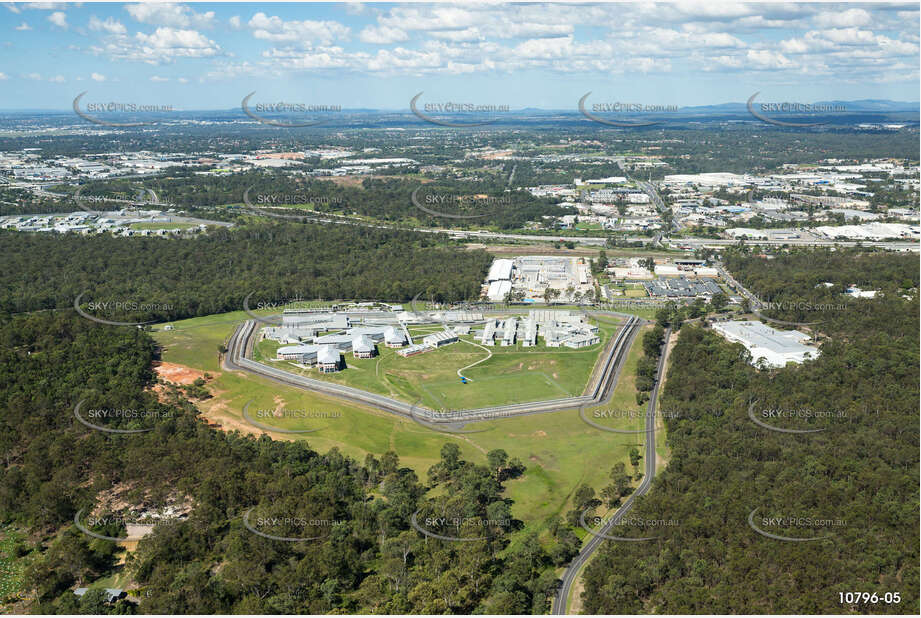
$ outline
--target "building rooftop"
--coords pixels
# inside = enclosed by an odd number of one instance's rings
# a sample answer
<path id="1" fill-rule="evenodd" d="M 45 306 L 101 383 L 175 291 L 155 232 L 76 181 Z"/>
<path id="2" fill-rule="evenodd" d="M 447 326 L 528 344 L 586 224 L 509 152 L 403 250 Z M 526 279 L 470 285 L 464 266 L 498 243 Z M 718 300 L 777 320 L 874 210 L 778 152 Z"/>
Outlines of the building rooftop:
<path id="1" fill-rule="evenodd" d="M 341 357 L 339 349 L 331 345 L 322 345 L 317 352 L 317 362 L 321 364 L 339 363 Z"/>

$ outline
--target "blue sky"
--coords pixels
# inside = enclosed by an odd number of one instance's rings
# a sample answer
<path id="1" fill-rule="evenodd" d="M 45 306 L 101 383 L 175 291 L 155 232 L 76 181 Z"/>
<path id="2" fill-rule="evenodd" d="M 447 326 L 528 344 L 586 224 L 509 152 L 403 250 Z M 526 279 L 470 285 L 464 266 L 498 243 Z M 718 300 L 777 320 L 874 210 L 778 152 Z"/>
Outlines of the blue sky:
<path id="1" fill-rule="evenodd" d="M 0 109 L 68 109 L 75 95 L 88 90 L 85 100 L 171 105 L 179 109 L 231 109 L 248 93 L 257 91 L 253 101 L 278 101 L 405 110 L 412 96 L 424 90 L 426 100 L 574 110 L 580 95 L 592 90 L 592 100 L 653 104 L 695 105 L 745 101 L 756 90 L 766 102 L 870 99 L 919 100 L 919 4 L 727 3 L 711 1 L 637 4 L 279 3 L 5 3 L 0 9 Z"/>

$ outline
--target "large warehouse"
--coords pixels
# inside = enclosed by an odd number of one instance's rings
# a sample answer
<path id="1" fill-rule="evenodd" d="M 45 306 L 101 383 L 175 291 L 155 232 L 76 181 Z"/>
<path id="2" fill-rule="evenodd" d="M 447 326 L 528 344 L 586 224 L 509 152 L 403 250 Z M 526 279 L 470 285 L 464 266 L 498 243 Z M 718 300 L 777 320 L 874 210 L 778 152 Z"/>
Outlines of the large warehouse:
<path id="1" fill-rule="evenodd" d="M 756 366 L 762 358 L 769 367 L 784 367 L 788 362 L 801 363 L 809 359 L 818 357 L 820 353 L 818 349 L 804 344 L 810 337 L 798 331 L 780 331 L 757 321 L 728 321 L 713 323 L 713 329 L 732 342 L 737 342 L 746 347 L 752 356 L 751 363 Z"/>

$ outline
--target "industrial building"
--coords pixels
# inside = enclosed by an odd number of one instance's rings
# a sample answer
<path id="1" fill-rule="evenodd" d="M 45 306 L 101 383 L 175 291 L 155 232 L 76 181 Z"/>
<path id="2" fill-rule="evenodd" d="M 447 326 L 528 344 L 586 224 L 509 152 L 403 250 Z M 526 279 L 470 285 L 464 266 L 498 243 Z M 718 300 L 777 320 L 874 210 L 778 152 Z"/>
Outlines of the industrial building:
<path id="1" fill-rule="evenodd" d="M 491 266 L 487 278 L 488 289 L 486 295 L 489 300 L 495 302 L 501 302 L 505 301 L 508 294 L 512 289 L 512 272 L 515 265 L 514 260 L 506 259 L 496 259 Z"/>
<path id="2" fill-rule="evenodd" d="M 513 260 L 498 259 L 493 262 L 484 285 L 484 294 L 491 302 L 504 302 L 510 292 L 514 292 L 528 302 L 542 300 L 547 289 L 551 288 L 558 292 L 560 302 L 573 301 L 575 294 L 582 296 L 594 292 L 594 284 L 589 264 L 582 258 L 558 256 L 519 256 Z"/>
<path id="3" fill-rule="evenodd" d="M 511 281 L 504 280 L 506 281 L 492 281 L 489 285 L 486 295 L 489 300 L 493 302 L 504 302 L 512 289 L 512 285 Z"/>
<path id="4" fill-rule="evenodd" d="M 506 259 L 496 259 L 491 266 L 487 278 L 487 282 L 510 280 L 512 275 L 512 271 L 514 267 L 514 260 Z"/>
<path id="5" fill-rule="evenodd" d="M 751 353 L 751 364 L 756 365 L 761 361 L 771 367 L 784 367 L 788 362 L 801 363 L 818 357 L 821 353 L 816 348 L 803 344 L 811 338 L 800 331 L 780 331 L 757 321 L 728 321 L 713 323 L 713 329 L 730 341 L 740 343 Z"/>

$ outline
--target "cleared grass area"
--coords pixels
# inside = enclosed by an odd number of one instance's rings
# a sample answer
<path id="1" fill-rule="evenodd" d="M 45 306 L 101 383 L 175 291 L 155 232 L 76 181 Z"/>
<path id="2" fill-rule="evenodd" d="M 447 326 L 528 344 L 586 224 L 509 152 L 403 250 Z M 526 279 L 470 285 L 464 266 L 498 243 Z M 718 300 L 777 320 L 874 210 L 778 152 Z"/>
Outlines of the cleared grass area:
<path id="1" fill-rule="evenodd" d="M 258 435 L 264 432 L 241 417 L 244 405 L 251 400 L 250 415 L 256 410 L 276 410 L 274 419 L 260 421 L 284 429 L 316 429 L 312 434 L 269 433 L 275 439 L 304 440 L 321 453 L 334 447 L 360 461 L 369 453 L 379 456 L 388 450 L 396 451 L 403 466 L 411 467 L 423 480 L 429 467 L 438 461 L 443 443 L 456 442 L 466 459 L 485 465 L 487 451 L 502 447 L 512 458 L 517 457 L 528 467 L 523 477 L 506 482 L 506 495 L 515 501 L 511 513 L 526 523 L 526 530 L 542 531 L 548 516 L 565 516 L 574 490 L 584 482 L 599 490 L 609 483 L 609 470 L 619 461 L 629 466 L 629 448 L 642 443 L 643 434 L 617 434 L 600 430 L 582 422 L 577 409 L 470 424 L 465 429 L 487 429 L 473 434 L 450 434 L 438 432 L 404 418 L 350 404 L 243 373 L 220 372 L 216 348 L 230 336 L 236 323 L 247 317 L 241 312 L 180 321 L 172 331 L 157 330 L 152 334 L 164 348 L 163 360 L 210 372 L 216 377 L 209 385 L 213 398 L 197 403 L 204 416 L 228 429 Z M 613 401 L 635 403 L 632 382 L 639 346 L 633 346 Z M 636 429 L 637 419 L 606 419 L 613 427 Z M 415 358 L 422 361 L 445 348 Z M 617 329 L 613 322 L 608 322 L 603 328 Z M 506 388 L 516 389 L 513 379 Z M 461 342 L 448 347 L 467 346 Z"/>

